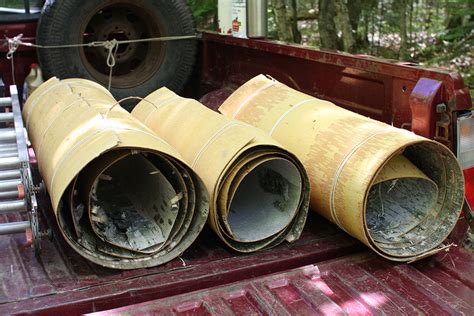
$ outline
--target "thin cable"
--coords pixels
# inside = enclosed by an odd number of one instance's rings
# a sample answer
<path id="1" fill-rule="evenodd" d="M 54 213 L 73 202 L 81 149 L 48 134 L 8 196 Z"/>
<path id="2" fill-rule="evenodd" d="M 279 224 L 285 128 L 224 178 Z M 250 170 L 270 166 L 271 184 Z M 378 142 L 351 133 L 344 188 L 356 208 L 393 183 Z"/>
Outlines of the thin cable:
<path id="1" fill-rule="evenodd" d="M 31 43 L 22 41 L 23 34 L 20 34 L 12 38 L 5 37 L 9 45 L 9 54 L 10 52 L 14 53 L 19 46 L 24 46 L 45 49 L 69 48 L 80 47 L 106 47 L 112 43 L 110 42 L 114 42 L 118 45 L 122 44 L 139 43 L 144 42 L 167 41 L 184 40 L 189 39 L 200 38 L 199 34 L 193 35 L 177 36 L 159 37 L 147 38 L 143 39 L 125 40 L 121 40 L 119 41 L 114 39 L 105 41 L 95 41 L 87 43 L 75 44 L 49 45 L 44 45 Z"/>
<path id="2" fill-rule="evenodd" d="M 103 47 L 108 50 L 106 62 L 109 68 L 108 89 L 110 92 L 112 80 L 113 68 L 115 65 L 115 56 L 118 50 L 118 46 L 121 44 L 140 43 L 145 42 L 170 41 L 192 39 L 201 37 L 199 34 L 193 35 L 177 36 L 159 37 L 131 40 L 123 40 L 119 41 L 115 39 L 104 41 L 95 41 L 87 43 L 77 44 L 49 45 L 42 45 L 22 41 L 23 34 L 20 34 L 11 38 L 5 37 L 5 40 L 8 44 L 8 51 L 6 55 L 7 59 L 11 60 L 11 66 L 13 82 L 16 86 L 14 60 L 14 54 L 20 46 L 32 47 L 36 48 L 45 49 L 71 48 L 78 47 Z"/>

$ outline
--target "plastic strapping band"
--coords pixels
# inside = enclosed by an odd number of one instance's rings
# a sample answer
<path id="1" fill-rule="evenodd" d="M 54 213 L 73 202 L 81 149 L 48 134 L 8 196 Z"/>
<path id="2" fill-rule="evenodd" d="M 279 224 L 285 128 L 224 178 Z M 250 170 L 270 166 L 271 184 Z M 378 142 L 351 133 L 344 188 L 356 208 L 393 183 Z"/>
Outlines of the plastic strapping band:
<path id="1" fill-rule="evenodd" d="M 44 95 L 50 92 L 54 89 L 60 86 L 61 86 L 62 83 L 63 82 L 59 81 L 44 91 L 37 97 L 36 97 L 28 111 L 27 114 L 25 122 L 26 127 L 29 128 L 29 123 L 31 114 L 33 110 L 36 106 L 37 104 Z"/>
<path id="2" fill-rule="evenodd" d="M 246 126 L 238 122 L 232 121 L 230 121 L 224 125 L 212 135 L 209 139 L 201 148 L 195 157 L 191 165 L 192 168 L 194 168 L 201 157 L 202 155 L 212 142 L 213 142 L 226 130 L 231 127 L 236 126 Z"/>
<path id="3" fill-rule="evenodd" d="M 37 147 L 37 156 L 39 156 L 39 152 L 41 151 L 42 144 L 44 140 L 44 137 L 48 131 L 51 127 L 56 121 L 63 113 L 63 112 L 69 108 L 74 104 L 78 102 L 83 102 L 83 100 L 81 99 L 77 99 L 69 104 L 57 114 L 43 132 L 40 137 L 40 142 L 38 146 Z"/>
<path id="4" fill-rule="evenodd" d="M 254 92 L 245 99 L 239 106 L 234 113 L 233 112 L 232 118 L 235 118 L 245 105 L 247 105 L 250 100 L 251 100 L 261 92 L 268 88 L 272 87 L 273 86 L 278 82 L 274 81 L 271 81 L 273 82 L 268 83 Z"/>
<path id="5" fill-rule="evenodd" d="M 36 147 L 38 148 L 37 152 L 37 156 L 40 156 L 40 154 L 43 142 L 45 138 L 44 137 L 48 131 L 56 121 L 59 117 L 60 118 L 65 111 L 72 107 L 75 103 L 79 102 L 83 102 L 88 103 L 87 101 L 92 101 L 104 102 L 105 103 L 107 101 L 96 99 L 89 99 L 88 98 L 86 102 L 85 99 L 81 98 L 82 99 L 77 99 L 66 106 L 62 109 L 62 111 L 57 114 L 43 132 L 40 137 L 40 142 L 38 146 Z"/>
<path id="6" fill-rule="evenodd" d="M 67 154 L 63 155 L 61 159 L 58 161 L 57 166 L 60 166 L 66 158 L 70 158 L 68 157 L 77 150 L 81 145 L 85 143 L 92 138 L 107 130 L 107 128 L 103 128 L 103 129 L 98 130 L 89 136 L 82 139 L 73 147 L 69 150 L 68 149 Z M 54 172 L 52 178 L 51 177 L 50 187 L 51 193 L 53 192 L 52 188 L 54 187 L 54 182 L 57 172 L 60 168 L 56 167 L 55 169 L 54 167 Z"/>
<path id="7" fill-rule="evenodd" d="M 154 106 L 154 109 L 148 114 L 143 122 L 146 126 L 148 122 L 148 121 L 151 117 L 152 114 L 164 106 L 169 104 L 173 101 L 180 98 L 180 96 L 176 95 L 170 98 L 166 99 L 163 101 L 158 105 L 157 105 L 153 102 L 151 102 L 145 99 L 142 100 L 147 102 Z"/>
<path id="8" fill-rule="evenodd" d="M 269 133 L 270 137 L 273 134 L 276 128 L 287 115 L 302 105 L 306 104 L 312 101 L 316 101 L 316 99 L 314 98 L 310 98 L 312 99 L 309 99 L 301 101 L 293 106 L 284 113 L 275 123 L 271 129 Z"/>
<path id="9" fill-rule="evenodd" d="M 369 135 L 355 146 L 352 149 L 344 158 L 340 165 L 338 167 L 333 178 L 331 190 L 330 195 L 330 210 L 332 218 L 339 227 L 345 230 L 342 226 L 335 211 L 335 193 L 339 178 L 340 175 L 346 164 L 357 150 L 366 143 L 373 138 L 379 135 L 391 132 L 392 131 L 380 131 Z"/>
<path id="10" fill-rule="evenodd" d="M 90 135 L 82 139 L 77 143 L 73 147 L 67 151 L 67 154 L 63 155 L 61 159 L 58 161 L 57 166 L 60 166 L 63 162 L 65 160 L 73 153 L 77 151 L 80 147 L 82 145 L 92 138 L 93 138 L 102 133 L 106 131 L 111 131 L 115 133 L 119 130 L 123 130 L 134 131 L 149 136 L 170 147 L 172 146 L 162 139 L 153 134 L 146 131 L 140 129 L 126 128 L 119 128 L 105 125 L 102 129 L 98 129 L 97 131 Z M 58 170 L 62 168 L 57 167 L 54 171 L 53 175 L 51 179 L 50 186 L 51 190 L 53 188 L 53 184 Z M 127 148 L 122 148 L 125 149 Z"/>

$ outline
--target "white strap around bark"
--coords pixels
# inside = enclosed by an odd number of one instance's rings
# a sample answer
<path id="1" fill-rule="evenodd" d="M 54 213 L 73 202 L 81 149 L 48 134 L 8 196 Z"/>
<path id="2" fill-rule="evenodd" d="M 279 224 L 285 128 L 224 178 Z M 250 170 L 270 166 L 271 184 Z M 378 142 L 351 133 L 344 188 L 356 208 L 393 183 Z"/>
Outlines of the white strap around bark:
<path id="1" fill-rule="evenodd" d="M 316 99 L 315 98 L 311 98 L 306 100 L 301 101 L 293 106 L 284 113 L 274 124 L 269 133 L 269 134 L 271 137 L 276 128 L 287 115 L 296 109 L 303 105 L 308 103 L 312 101 L 316 101 Z"/>
<path id="2" fill-rule="evenodd" d="M 272 82 L 268 83 L 262 87 L 255 91 L 246 98 L 239 106 L 234 113 L 233 112 L 232 118 L 235 119 L 239 112 L 256 96 L 261 92 L 268 88 L 272 87 L 273 86 L 278 82 L 276 81 L 270 81 Z"/>

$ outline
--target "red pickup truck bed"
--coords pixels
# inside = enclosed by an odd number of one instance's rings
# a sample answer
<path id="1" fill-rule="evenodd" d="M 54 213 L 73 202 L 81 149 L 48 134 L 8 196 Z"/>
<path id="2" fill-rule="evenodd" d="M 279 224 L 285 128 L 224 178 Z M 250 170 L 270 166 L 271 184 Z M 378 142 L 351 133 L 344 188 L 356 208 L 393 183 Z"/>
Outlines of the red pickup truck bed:
<path id="1" fill-rule="evenodd" d="M 69 248 L 57 231 L 47 197 L 43 196 L 40 202 L 43 228 L 52 228 L 52 239 L 43 238 L 41 255 L 37 259 L 32 249 L 27 246 L 23 235 L 0 236 L 0 280 L 0 314 L 32 313 L 45 314 L 74 314 L 106 310 L 124 306 L 122 313 L 195 314 L 252 313 L 262 314 L 315 313 L 374 313 L 411 314 L 415 313 L 452 314 L 474 314 L 473 252 L 457 248 L 410 265 L 392 263 L 376 256 L 360 243 L 314 213 L 309 218 L 301 240 L 249 255 L 241 255 L 226 249 L 210 230 L 205 229 L 196 243 L 179 258 L 159 267 L 129 271 L 109 270 L 90 263 Z M 408 128 L 413 120 L 411 109 L 416 108 L 418 132 L 441 141 L 454 149 L 453 124 L 447 127 L 447 134 L 436 134 L 437 118 L 430 110 L 441 101 L 449 105 L 449 116 L 455 111 L 471 109 L 471 101 L 467 89 L 458 75 L 411 65 L 403 65 L 376 59 L 307 49 L 263 41 L 235 39 L 206 33 L 201 40 L 197 68 L 185 93 L 197 98 L 217 89 L 234 87 L 259 73 L 266 73 L 305 92 L 334 102 L 347 108 L 383 121 Z M 409 97 L 422 77 L 442 81 L 442 90 L 427 90 L 414 101 Z M 22 49 L 17 54 L 17 75 L 25 74 L 29 63 L 35 60 L 34 50 Z M 12 26 L 2 31 L 10 36 L 24 33 L 26 37 L 34 37 L 34 23 Z M 227 92 L 222 90 L 205 97 L 209 105 L 218 105 Z M 461 219 L 451 240 L 457 241 L 467 228 Z M 17 214 L 0 215 L 0 222 L 15 221 Z M 9 64 L 1 60 L 0 73 L 9 73 Z M 472 171 L 467 180 L 472 184 Z"/>
<path id="2" fill-rule="evenodd" d="M 207 290 L 194 292 L 92 314 L 97 316 L 150 314 L 169 315 L 175 314 L 220 315 L 337 315 L 348 314 L 369 315 L 373 314 L 406 315 L 420 314 L 437 315 L 472 314 L 474 297 L 472 292 L 473 278 L 472 273 L 466 273 L 474 269 L 471 255 L 462 249 L 445 254 L 440 254 L 431 259 L 411 265 L 399 264 L 392 264 L 366 251 L 336 259 L 305 266 L 280 273 L 222 286 Z"/>

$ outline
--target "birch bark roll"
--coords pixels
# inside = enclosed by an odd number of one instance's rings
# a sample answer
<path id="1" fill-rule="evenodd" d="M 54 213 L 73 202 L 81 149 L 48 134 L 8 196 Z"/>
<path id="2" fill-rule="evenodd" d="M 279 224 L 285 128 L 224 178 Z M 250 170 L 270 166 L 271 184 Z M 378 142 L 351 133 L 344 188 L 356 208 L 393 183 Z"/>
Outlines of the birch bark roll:
<path id="1" fill-rule="evenodd" d="M 36 89 L 28 99 L 23 110 L 24 119 L 38 162 L 39 170 L 45 182 L 60 231 L 73 249 L 88 260 L 109 268 L 126 269 L 149 267 L 167 262 L 178 256 L 191 245 L 205 224 L 208 214 L 208 195 L 202 181 L 186 164 L 176 150 L 120 107 L 110 93 L 98 84 L 82 79 L 59 80 L 53 77 Z"/>
<path id="2" fill-rule="evenodd" d="M 291 242 L 300 237 L 306 218 L 309 202 L 309 181 L 302 165 L 298 159 L 262 131 L 244 123 L 228 119 L 210 110 L 195 100 L 182 98 L 165 88 L 161 88 L 148 96 L 135 107 L 132 114 L 177 149 L 183 157 L 203 180 L 210 194 L 210 211 L 209 222 L 211 227 L 228 246 L 240 252 L 250 252 L 274 246 L 285 240 Z"/>
<path id="3" fill-rule="evenodd" d="M 218 109 L 229 118 L 237 119 L 262 129 L 297 155 L 303 163 L 308 172 L 312 186 L 311 199 L 311 208 L 366 244 L 383 257 L 396 261 L 413 261 L 432 254 L 440 250 L 439 246 L 452 230 L 459 216 L 462 207 L 464 194 L 464 181 L 461 169 L 453 153 L 446 147 L 436 142 L 343 109 L 329 102 L 321 100 L 295 90 L 275 80 L 259 75 L 246 83 L 234 92 Z"/>

